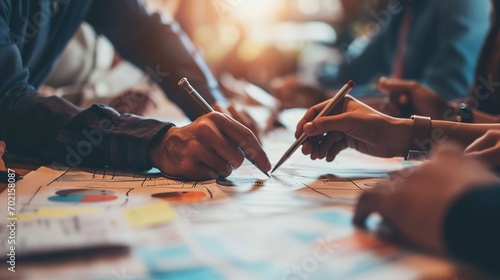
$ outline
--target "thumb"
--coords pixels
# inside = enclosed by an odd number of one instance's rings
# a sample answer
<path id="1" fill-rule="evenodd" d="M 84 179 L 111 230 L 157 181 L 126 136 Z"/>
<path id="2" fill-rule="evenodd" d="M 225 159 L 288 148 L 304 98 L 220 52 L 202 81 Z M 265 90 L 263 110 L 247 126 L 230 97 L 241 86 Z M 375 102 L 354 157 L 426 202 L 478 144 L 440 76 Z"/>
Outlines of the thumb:
<path id="1" fill-rule="evenodd" d="M 304 126 L 304 132 L 309 136 L 315 136 L 322 135 L 331 131 L 346 132 L 353 129 L 356 124 L 355 120 L 352 118 L 351 114 L 346 113 L 342 114 L 322 117 L 311 122 L 306 123 Z"/>
<path id="2" fill-rule="evenodd" d="M 395 92 L 413 92 L 419 85 L 417 82 L 413 81 L 397 79 L 392 79 L 383 77 L 379 80 L 378 85 L 378 87 L 379 91 L 385 94 L 387 94 Z"/>

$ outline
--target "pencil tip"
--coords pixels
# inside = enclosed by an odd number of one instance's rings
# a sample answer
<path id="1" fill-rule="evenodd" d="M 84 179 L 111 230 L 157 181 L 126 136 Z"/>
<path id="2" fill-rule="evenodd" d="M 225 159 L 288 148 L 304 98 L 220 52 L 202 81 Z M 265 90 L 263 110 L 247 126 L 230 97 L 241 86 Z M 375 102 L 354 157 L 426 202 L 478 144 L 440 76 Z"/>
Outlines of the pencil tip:
<path id="1" fill-rule="evenodd" d="M 186 77 L 182 78 L 180 81 L 179 79 L 178 85 L 181 86 L 182 86 L 188 82 L 187 78 Z"/>

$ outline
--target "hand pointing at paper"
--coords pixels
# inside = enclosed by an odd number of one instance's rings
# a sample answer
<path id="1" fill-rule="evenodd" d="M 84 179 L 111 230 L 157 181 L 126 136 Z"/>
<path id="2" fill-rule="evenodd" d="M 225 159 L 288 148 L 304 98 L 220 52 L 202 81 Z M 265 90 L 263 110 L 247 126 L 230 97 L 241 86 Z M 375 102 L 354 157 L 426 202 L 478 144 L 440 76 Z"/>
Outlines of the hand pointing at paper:
<path id="1" fill-rule="evenodd" d="M 387 157 L 402 156 L 406 150 L 411 128 L 411 121 L 400 119 L 390 117 L 379 112 L 360 102 L 352 97 L 346 96 L 341 103 L 339 103 L 329 116 L 325 116 L 316 120 L 313 120 L 328 102 L 324 102 L 310 108 L 297 126 L 297 130 L 294 136 L 298 137 L 304 132 L 311 137 L 304 143 L 302 151 L 307 155 L 311 155 L 311 159 L 321 159 L 325 158 L 329 161 L 333 161 L 339 152 L 349 147 L 356 149 L 361 152 L 376 156 Z"/>
<path id="2" fill-rule="evenodd" d="M 244 159 L 244 154 L 240 151 L 240 147 L 250 156 L 254 159 L 256 166 L 263 170 L 268 171 L 272 168 L 266 154 L 254 134 L 247 128 L 229 116 L 214 112 L 202 116 L 192 123 L 184 127 L 171 127 L 162 139 L 150 151 L 151 162 L 164 173 L 170 176 L 193 180 L 204 180 L 228 176 L 241 165 Z"/>

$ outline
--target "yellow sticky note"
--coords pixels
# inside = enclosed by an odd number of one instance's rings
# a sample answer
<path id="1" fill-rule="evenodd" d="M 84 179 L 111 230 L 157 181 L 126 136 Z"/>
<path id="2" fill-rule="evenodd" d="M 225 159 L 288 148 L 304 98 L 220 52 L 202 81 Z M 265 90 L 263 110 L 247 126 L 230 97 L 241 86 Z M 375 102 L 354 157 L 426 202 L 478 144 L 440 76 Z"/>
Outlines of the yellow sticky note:
<path id="1" fill-rule="evenodd" d="M 41 208 L 37 211 L 37 215 L 40 217 L 59 217 L 70 216 L 79 214 L 94 213 L 98 212 L 102 210 L 102 208 L 77 208 L 73 207 L 75 208 Z"/>
<path id="2" fill-rule="evenodd" d="M 124 214 L 132 228 L 136 229 L 154 226 L 166 223 L 175 219 L 176 217 L 175 211 L 173 209 L 169 204 L 164 202 L 159 203 L 151 204 L 144 206 L 140 206 L 129 209 L 124 210 Z"/>
<path id="3" fill-rule="evenodd" d="M 17 213 L 16 216 L 19 220 L 35 220 L 39 218 L 43 218 L 64 217 L 71 216 L 80 214 L 93 213 L 97 212 L 102 211 L 102 208 L 78 208 L 72 207 L 74 208 L 41 208 L 34 212 L 25 212 Z"/>
<path id="4" fill-rule="evenodd" d="M 15 216 L 18 220 L 27 221 L 32 221 L 37 219 L 38 217 L 36 213 L 30 212 L 25 212 L 21 213 L 17 213 Z"/>

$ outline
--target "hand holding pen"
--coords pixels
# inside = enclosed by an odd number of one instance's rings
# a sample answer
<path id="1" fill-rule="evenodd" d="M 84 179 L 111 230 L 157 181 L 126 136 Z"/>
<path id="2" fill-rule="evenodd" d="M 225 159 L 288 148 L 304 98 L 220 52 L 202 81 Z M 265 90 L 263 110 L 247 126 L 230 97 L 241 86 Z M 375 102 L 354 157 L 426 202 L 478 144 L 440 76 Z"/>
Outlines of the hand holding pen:
<path id="1" fill-rule="evenodd" d="M 317 120 L 323 117 L 331 112 L 344 98 L 352 89 L 355 85 L 354 81 L 350 81 L 342 87 L 335 95 L 334 97 L 329 100 L 317 105 L 312 107 L 301 121 L 298 126 L 298 131 L 301 131 L 297 139 L 281 158 L 277 164 L 276 164 L 271 173 L 278 169 L 281 165 L 289 159 L 293 154 L 309 137 L 306 133 L 301 130 L 304 124 L 304 120 L 310 121 Z"/>
<path id="2" fill-rule="evenodd" d="M 199 117 L 189 125 L 182 127 L 170 127 L 163 137 L 156 140 L 149 152 L 151 163 L 162 171 L 166 176 L 187 180 L 205 180 L 228 176 L 243 163 L 245 156 L 251 159 L 256 167 L 265 172 L 271 170 L 271 165 L 257 138 L 250 130 L 229 116 L 215 112 L 210 112 Z M 193 105 L 205 109 L 210 106 L 201 99 L 193 99 Z"/>
<path id="3" fill-rule="evenodd" d="M 246 129 L 242 126 L 234 131 L 226 132 L 226 137 L 231 138 L 237 142 L 229 143 L 229 146 L 236 144 L 238 149 L 244 156 L 248 160 L 264 174 L 268 177 L 270 177 L 267 172 L 270 170 L 270 165 L 266 155 L 263 150 L 259 155 L 251 155 L 245 147 L 244 143 L 250 141 L 254 147 L 255 146 L 258 145 L 261 150 L 260 144 L 254 135 L 248 135 L 248 129 Z M 215 111 L 203 98 L 188 82 L 187 78 L 184 78 L 179 81 L 179 86 L 183 88 L 193 99 L 197 103 L 199 107 L 203 109 L 207 114 Z M 237 135 L 237 130 L 247 130 L 246 136 L 247 140 L 241 138 L 242 135 Z M 263 162 L 264 158 L 267 162 Z M 242 140 L 238 140 L 239 137 Z M 242 164 L 240 162 L 238 166 Z"/>

